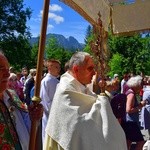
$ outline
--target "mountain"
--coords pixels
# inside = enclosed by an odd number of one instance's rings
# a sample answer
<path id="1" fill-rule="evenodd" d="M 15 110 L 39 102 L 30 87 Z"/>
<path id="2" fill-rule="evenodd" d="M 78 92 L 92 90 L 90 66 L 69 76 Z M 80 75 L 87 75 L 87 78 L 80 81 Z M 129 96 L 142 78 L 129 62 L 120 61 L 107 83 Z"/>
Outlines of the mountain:
<path id="1" fill-rule="evenodd" d="M 48 39 L 52 37 L 55 37 L 59 45 L 60 46 L 66 49 L 73 51 L 79 50 L 83 50 L 84 46 L 84 44 L 80 43 L 72 36 L 68 37 L 70 38 L 66 38 L 62 35 L 58 34 L 52 34 L 50 33 L 46 35 L 46 44 L 48 40 Z M 29 40 L 29 41 L 31 45 L 32 45 L 38 42 L 39 37 L 34 37 Z"/>

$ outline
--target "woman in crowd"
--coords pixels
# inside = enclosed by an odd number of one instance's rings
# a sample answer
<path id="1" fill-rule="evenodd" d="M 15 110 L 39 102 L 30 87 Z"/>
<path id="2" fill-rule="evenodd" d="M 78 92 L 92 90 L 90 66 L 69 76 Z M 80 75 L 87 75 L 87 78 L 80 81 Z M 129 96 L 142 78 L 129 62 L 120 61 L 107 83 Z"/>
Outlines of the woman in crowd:
<path id="1" fill-rule="evenodd" d="M 126 110 L 126 117 L 122 123 L 122 126 L 125 132 L 127 141 L 128 149 L 129 150 L 131 150 L 130 149 L 132 142 L 136 142 L 136 150 L 142 150 L 142 148 L 145 142 L 144 143 L 143 135 L 141 133 L 139 125 L 139 110 L 141 110 L 144 105 L 145 107 L 145 101 L 142 101 L 139 103 L 136 97 L 137 94 L 139 94 L 140 90 L 142 87 L 142 77 L 138 75 L 139 76 L 134 76 L 129 79 L 126 84 L 128 88 L 125 89 L 127 90 L 123 92 L 127 95 Z"/>

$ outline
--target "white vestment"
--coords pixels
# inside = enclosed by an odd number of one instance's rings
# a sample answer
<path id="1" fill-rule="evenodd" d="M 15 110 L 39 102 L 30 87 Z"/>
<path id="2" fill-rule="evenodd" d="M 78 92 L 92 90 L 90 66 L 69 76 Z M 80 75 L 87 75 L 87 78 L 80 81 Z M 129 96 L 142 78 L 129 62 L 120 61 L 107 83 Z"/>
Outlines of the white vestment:
<path id="1" fill-rule="evenodd" d="M 118 121 L 113 114 L 108 98 L 104 96 L 97 96 L 87 89 L 80 83 L 68 73 L 65 73 L 61 78 L 60 82 L 56 91 L 53 101 L 48 122 L 46 129 L 46 133 L 54 140 L 65 150 L 127 150 L 125 135 Z M 44 143 L 44 149 L 46 146 Z M 47 148 L 43 150 L 48 150 Z"/>

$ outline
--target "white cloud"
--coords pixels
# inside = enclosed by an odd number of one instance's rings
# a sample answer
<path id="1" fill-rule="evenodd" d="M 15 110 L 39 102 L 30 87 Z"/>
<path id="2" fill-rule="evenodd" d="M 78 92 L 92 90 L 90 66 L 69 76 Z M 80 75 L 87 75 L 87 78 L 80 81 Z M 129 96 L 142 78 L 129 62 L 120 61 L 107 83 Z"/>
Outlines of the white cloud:
<path id="1" fill-rule="evenodd" d="M 50 31 L 50 29 L 54 28 L 54 26 L 50 24 L 49 23 L 47 27 Z"/>
<path id="2" fill-rule="evenodd" d="M 38 17 L 42 17 L 43 13 L 43 10 L 40 10 L 40 15 L 39 13 Z"/>
<path id="3" fill-rule="evenodd" d="M 49 10 L 54 12 L 55 11 L 59 11 L 59 12 L 63 10 L 61 6 L 60 8 L 60 6 L 56 4 L 52 4 L 51 6 L 50 4 Z"/>
<path id="4" fill-rule="evenodd" d="M 37 17 L 39 18 L 31 18 L 31 21 L 37 22 L 41 22 L 41 17 Z"/>
<path id="5" fill-rule="evenodd" d="M 64 18 L 62 16 L 58 15 L 55 13 L 53 13 L 49 12 L 48 17 L 48 18 L 53 20 L 53 22 L 54 20 L 56 24 L 61 24 L 59 23 L 64 22 Z M 59 6 L 55 4 L 53 4 L 51 8 L 52 8 L 53 11 L 62 11 L 62 8 Z M 37 16 L 41 18 L 43 13 L 43 9 L 42 11 L 41 9 L 40 14 L 41 15 Z M 53 5 L 54 5 L 54 6 L 53 7 Z"/>
<path id="6" fill-rule="evenodd" d="M 60 16 L 55 14 L 56 13 L 49 13 L 48 18 L 54 20 L 56 24 L 61 24 L 59 23 L 64 22 L 64 18 Z"/>

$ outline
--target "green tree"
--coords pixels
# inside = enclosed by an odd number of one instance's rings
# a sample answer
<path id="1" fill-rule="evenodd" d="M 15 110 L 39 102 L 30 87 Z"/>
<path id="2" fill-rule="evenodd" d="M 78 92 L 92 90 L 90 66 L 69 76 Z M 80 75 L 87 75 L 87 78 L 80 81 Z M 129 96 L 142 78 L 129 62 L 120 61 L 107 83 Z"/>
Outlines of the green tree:
<path id="1" fill-rule="evenodd" d="M 46 46 L 46 58 L 49 59 L 56 59 L 60 61 L 61 63 L 62 71 L 63 73 L 65 63 L 71 58 L 72 54 L 72 52 L 65 49 L 59 46 L 58 47 L 58 43 L 55 37 L 50 37 L 52 38 L 49 38 L 47 43 Z"/>
<path id="2" fill-rule="evenodd" d="M 91 42 L 94 40 L 93 27 L 91 27 L 90 24 L 87 28 L 85 39 L 85 46 L 83 50 L 84 51 L 90 53 L 92 56 L 93 54 L 93 53 L 91 49 Z"/>
<path id="3" fill-rule="evenodd" d="M 88 42 L 89 37 L 92 35 L 92 27 L 89 25 L 87 28 L 85 38 L 84 40 L 86 45 Z"/>
<path id="4" fill-rule="evenodd" d="M 150 57 L 150 51 L 148 47 L 147 46 L 147 41 L 148 43 L 146 36 L 145 38 L 140 35 L 141 34 L 137 34 L 133 36 L 114 36 L 110 35 L 109 38 L 109 47 L 111 54 L 112 58 L 114 54 L 118 53 L 123 56 L 122 61 L 123 63 L 121 64 L 122 69 L 129 72 L 133 72 L 136 74 L 140 73 L 141 71 L 145 73 L 146 75 L 147 71 L 147 62 L 149 61 Z"/>
<path id="5" fill-rule="evenodd" d="M 116 73 L 120 75 L 122 75 L 122 70 L 123 72 L 122 68 L 123 70 L 122 66 L 123 62 L 124 59 L 122 55 L 118 53 L 117 53 L 113 55 L 109 62 L 110 70 L 111 71 L 107 74 L 112 77 L 114 77 L 112 76 Z"/>
<path id="6" fill-rule="evenodd" d="M 31 47 L 26 38 L 23 38 L 23 36 L 17 36 L 19 37 L 12 39 L 14 40 L 9 39 L 5 40 L 2 42 L 0 42 L 0 46 L 6 49 L 3 50 L 5 50 L 4 52 L 6 56 L 7 57 L 10 64 L 17 70 L 18 70 L 23 66 L 29 66 L 30 64 L 31 56 L 30 58 L 31 54 Z"/>
<path id="7" fill-rule="evenodd" d="M 150 74 L 150 50 L 150 34 L 148 33 L 143 36 L 143 34 L 136 34 L 132 36 L 116 36 L 112 35 L 109 31 L 108 46 L 108 50 L 110 54 L 109 58 L 108 56 L 109 67 L 108 74 L 112 76 L 113 74 L 117 72 L 118 74 L 123 75 L 125 71 L 126 72 L 132 72 L 136 74 L 138 74 L 141 72 L 148 75 Z M 84 50 L 85 51 L 90 53 L 93 54 L 90 44 L 94 39 L 94 35 L 91 27 L 91 32 L 89 27 L 88 26 L 85 42 L 86 42 Z"/>
<path id="8" fill-rule="evenodd" d="M 55 58 L 58 57 L 56 58 L 60 57 L 56 55 L 57 51 L 59 48 L 57 40 L 54 36 L 53 36 L 49 38 L 47 43 L 46 46 L 46 58 L 48 59 Z"/>
<path id="9" fill-rule="evenodd" d="M 92 56 L 93 54 L 93 52 L 91 50 L 91 43 L 93 40 L 94 39 L 93 34 L 91 35 L 87 38 L 87 42 L 83 50 L 84 51 L 90 53 Z"/>
<path id="10" fill-rule="evenodd" d="M 31 51 L 31 59 L 30 66 L 35 67 L 37 65 L 38 51 L 39 47 L 37 42 L 36 44 L 33 45 Z"/>
<path id="11" fill-rule="evenodd" d="M 147 53 L 143 56 L 144 66 L 145 71 L 143 71 L 145 74 L 150 75 L 150 33 L 147 33 L 145 37 L 144 39 L 143 37 L 143 48 L 144 46 L 143 51 L 147 51 L 144 53 Z"/>
<path id="12" fill-rule="evenodd" d="M 1 0 L 0 11 L 0 49 L 2 49 L 9 61 L 11 65 L 13 65 L 16 69 L 20 68 L 24 65 L 29 65 L 30 61 L 31 49 L 31 47 L 28 41 L 28 38 L 30 38 L 30 34 L 29 29 L 26 25 L 27 18 L 28 19 L 30 19 L 31 13 L 31 12 L 30 8 L 28 8 L 24 9 L 23 0 Z"/>
<path id="13" fill-rule="evenodd" d="M 15 37 L 19 34 L 19 35 L 28 36 L 26 37 L 30 36 L 30 33 L 28 27 L 27 28 L 26 23 L 27 19 L 30 19 L 31 13 L 31 9 L 29 8 L 24 9 L 23 0 L 1 0 L 0 7 L 0 41 L 7 39 L 11 38 L 10 37 L 14 38 Z"/>

